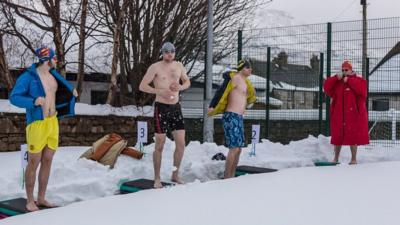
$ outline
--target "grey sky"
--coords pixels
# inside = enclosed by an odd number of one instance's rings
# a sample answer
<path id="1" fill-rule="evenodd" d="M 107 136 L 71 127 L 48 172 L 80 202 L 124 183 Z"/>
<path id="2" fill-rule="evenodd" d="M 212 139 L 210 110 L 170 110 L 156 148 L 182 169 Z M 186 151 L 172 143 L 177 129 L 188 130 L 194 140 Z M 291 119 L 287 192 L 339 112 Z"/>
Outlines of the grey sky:
<path id="1" fill-rule="evenodd" d="M 315 23 L 320 23 L 340 21 L 355 20 L 362 19 L 362 7 L 360 4 L 360 0 L 273 0 L 273 2 L 265 6 L 266 9 L 276 9 L 285 11 L 295 18 L 294 19 L 293 24 Z M 368 4 L 368 18 L 398 17 L 400 17 L 400 0 L 367 0 Z"/>

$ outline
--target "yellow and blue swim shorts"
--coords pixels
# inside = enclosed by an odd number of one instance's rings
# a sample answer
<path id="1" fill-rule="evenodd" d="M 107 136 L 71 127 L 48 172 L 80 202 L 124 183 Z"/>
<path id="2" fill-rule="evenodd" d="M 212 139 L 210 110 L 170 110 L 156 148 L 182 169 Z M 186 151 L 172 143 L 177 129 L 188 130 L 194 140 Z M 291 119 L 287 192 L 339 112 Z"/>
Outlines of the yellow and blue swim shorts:
<path id="1" fill-rule="evenodd" d="M 59 127 L 57 115 L 53 115 L 55 116 L 48 117 L 43 120 L 39 120 L 34 122 L 30 124 L 26 127 L 26 135 L 29 153 L 40 153 L 46 146 L 51 149 L 55 151 L 58 147 L 59 137 Z"/>

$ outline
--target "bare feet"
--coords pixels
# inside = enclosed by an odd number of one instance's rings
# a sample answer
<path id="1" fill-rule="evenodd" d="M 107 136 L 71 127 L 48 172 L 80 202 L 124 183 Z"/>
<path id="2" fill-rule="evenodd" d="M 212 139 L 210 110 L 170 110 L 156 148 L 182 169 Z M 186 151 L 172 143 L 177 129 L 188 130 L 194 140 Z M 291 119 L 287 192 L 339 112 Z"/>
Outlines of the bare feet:
<path id="1" fill-rule="evenodd" d="M 174 177 L 174 175 L 171 179 L 172 182 L 179 184 L 184 184 L 184 182 L 178 177 Z"/>
<path id="2" fill-rule="evenodd" d="M 44 200 L 39 200 L 38 199 L 37 204 L 39 207 L 52 208 L 56 207 L 56 206 L 48 202 L 47 200 L 43 199 Z"/>
<path id="3" fill-rule="evenodd" d="M 28 202 L 26 205 L 26 210 L 29 212 L 39 211 L 40 210 L 35 203 L 36 202 Z"/>
<path id="4" fill-rule="evenodd" d="M 349 162 L 349 165 L 356 165 L 357 163 L 357 161 L 353 160 Z"/>
<path id="5" fill-rule="evenodd" d="M 163 187 L 160 179 L 155 179 L 154 182 L 154 188 L 159 189 L 157 188 L 162 188 Z"/>

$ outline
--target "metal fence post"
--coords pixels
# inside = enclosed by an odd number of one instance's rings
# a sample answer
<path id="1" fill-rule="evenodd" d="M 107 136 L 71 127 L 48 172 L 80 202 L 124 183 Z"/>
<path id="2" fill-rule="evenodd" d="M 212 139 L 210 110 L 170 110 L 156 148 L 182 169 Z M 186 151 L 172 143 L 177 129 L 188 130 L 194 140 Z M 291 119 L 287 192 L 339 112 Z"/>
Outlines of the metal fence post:
<path id="1" fill-rule="evenodd" d="M 242 37 L 242 30 L 238 30 L 238 47 L 237 58 L 237 62 L 239 62 L 242 58 L 242 44 L 243 46 Z"/>
<path id="2" fill-rule="evenodd" d="M 324 55 L 321 51 L 320 56 L 320 62 L 319 79 L 319 106 L 318 104 L 319 112 L 319 124 L 318 122 L 319 128 L 319 134 L 322 134 L 322 129 L 323 111 L 323 100 L 324 96 L 322 88 L 323 84 L 323 79 L 324 61 Z"/>
<path id="3" fill-rule="evenodd" d="M 366 72 L 365 76 L 367 83 L 367 94 L 366 103 L 367 113 L 369 110 L 369 77 L 370 73 L 369 68 L 369 59 L 367 56 L 366 61 Z"/>
<path id="4" fill-rule="evenodd" d="M 214 39 L 213 30 L 214 19 L 213 14 L 213 0 L 207 0 L 208 5 L 207 12 L 208 13 L 207 20 L 207 47 L 206 56 L 207 54 L 206 63 L 205 79 L 204 81 L 206 84 L 206 99 L 203 103 L 203 142 L 213 142 L 214 130 L 214 122 L 212 117 L 208 117 L 207 112 L 208 107 L 212 97 L 213 67 L 213 48 L 214 50 L 213 43 Z"/>
<path id="5" fill-rule="evenodd" d="M 269 126 L 270 114 L 270 103 L 269 99 L 270 95 L 270 85 L 271 67 L 271 47 L 268 47 L 267 50 L 267 59 L 266 78 L 266 101 L 265 110 L 266 116 L 265 114 L 266 119 L 265 124 L 265 136 L 267 140 L 269 137 L 269 130 L 270 124 Z"/>
<path id="6" fill-rule="evenodd" d="M 330 23 L 327 23 L 327 63 L 326 61 L 327 69 L 327 78 L 330 77 L 331 71 L 331 59 L 332 35 L 332 23 L 328 22 Z M 330 134 L 330 124 L 329 126 L 330 120 L 330 116 L 329 112 L 330 108 L 330 99 L 328 96 L 326 99 L 326 110 L 325 115 L 326 113 L 325 124 L 325 133 L 328 137 Z"/>

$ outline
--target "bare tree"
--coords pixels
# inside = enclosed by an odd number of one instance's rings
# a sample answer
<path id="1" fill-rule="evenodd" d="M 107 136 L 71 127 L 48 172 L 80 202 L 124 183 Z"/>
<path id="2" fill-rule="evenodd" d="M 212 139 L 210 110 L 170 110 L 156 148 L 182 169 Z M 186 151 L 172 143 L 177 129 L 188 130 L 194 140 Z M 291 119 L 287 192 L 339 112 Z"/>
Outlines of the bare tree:
<path id="1" fill-rule="evenodd" d="M 9 0 L 0 0 L 2 7 L 2 12 L 10 25 L 7 33 L 18 37 L 23 44 L 33 53 L 36 46 L 32 43 L 31 39 L 43 39 L 48 34 L 50 34 L 55 46 L 56 52 L 58 58 L 57 65 L 57 69 L 65 76 L 66 72 L 65 65 L 66 67 L 65 54 L 69 51 L 65 49 L 66 42 L 70 36 L 74 25 L 74 22 L 78 16 L 78 7 L 70 7 L 74 5 L 71 4 L 72 0 L 67 2 L 65 7 L 62 8 L 67 12 L 62 14 L 67 14 L 69 23 L 62 23 L 61 14 L 61 1 L 57 0 L 41 0 L 40 2 L 32 0 L 26 0 L 24 5 L 18 5 Z M 32 37 L 32 34 L 25 31 L 25 27 L 18 27 L 17 21 L 22 20 L 42 31 L 39 37 Z M 47 11 L 43 12 L 36 8 L 43 8 Z M 78 43 L 74 43 L 67 49 L 70 49 Z"/>
<path id="2" fill-rule="evenodd" d="M 3 41 L 4 33 L 0 31 L 0 76 L 1 74 L 0 78 L 5 81 L 5 85 L 6 85 L 8 91 L 12 91 L 11 90 L 14 84 L 14 80 L 9 70 L 6 56 L 3 44 Z"/>
<path id="3" fill-rule="evenodd" d="M 87 14 L 88 0 L 82 0 L 81 5 L 81 17 L 79 33 L 79 48 L 78 65 L 77 84 L 78 100 L 79 102 L 82 91 L 82 84 L 85 72 L 84 70 L 85 64 L 85 50 L 86 30 L 86 22 Z"/>
<path id="4" fill-rule="evenodd" d="M 159 60 L 159 50 L 163 42 L 172 41 L 177 47 L 177 59 L 181 61 L 191 70 L 197 62 L 204 60 L 204 50 L 206 35 L 207 0 L 192 1 L 188 0 L 99 0 L 95 1 L 83 0 L 69 0 L 65 1 L 49 0 L 20 0 L 18 5 L 9 0 L 0 0 L 1 4 L 6 6 L 2 11 L 10 27 L 4 33 L 16 36 L 32 53 L 36 47 L 36 43 L 45 38 L 51 38 L 55 44 L 57 53 L 59 57 L 58 69 L 64 74 L 68 63 L 78 63 L 78 90 L 82 91 L 83 74 L 85 67 L 104 72 L 104 69 L 111 68 L 111 74 L 110 91 L 106 101 L 115 105 L 133 104 L 142 105 L 150 103 L 153 97 L 139 91 L 138 87 L 149 65 Z M 214 20 L 215 46 L 219 46 L 218 50 L 214 52 L 214 63 L 234 51 L 235 42 L 232 37 L 236 36 L 236 30 L 241 26 L 241 22 L 251 11 L 258 0 L 214 0 Z M 79 45 L 78 59 L 66 62 L 65 55 L 70 51 Z M 95 54 L 95 57 L 102 57 L 103 61 L 99 63 L 93 56 L 88 58 L 90 62 L 86 64 L 85 55 L 90 48 L 96 52 L 100 50 L 102 54 Z M 30 24 L 26 27 L 40 30 L 34 36 L 17 26 L 21 21 Z M 79 41 L 69 41 L 72 35 L 78 36 Z M 113 50 L 109 53 L 103 49 L 110 49 L 111 45 Z M 86 26 L 87 20 L 91 22 L 90 28 Z M 191 74 L 192 78 L 197 78 L 196 74 Z M 89 37 L 91 41 L 84 41 Z"/>
<path id="5" fill-rule="evenodd" d="M 119 53 L 120 43 L 121 39 L 120 38 L 121 32 L 125 18 L 125 12 L 127 11 L 127 7 L 131 0 L 123 0 L 122 6 L 120 6 L 120 2 L 119 0 L 115 0 L 113 1 L 109 1 L 107 5 L 111 6 L 112 3 L 115 14 L 116 18 L 116 23 L 114 26 L 114 32 L 113 41 L 114 39 L 113 50 L 112 62 L 111 73 L 111 80 L 108 94 L 106 103 L 108 104 L 112 104 L 117 90 L 117 69 L 119 57 Z"/>
<path id="6" fill-rule="evenodd" d="M 15 82 L 15 81 L 10 72 L 8 64 L 6 52 L 4 44 L 4 39 L 5 33 L 4 31 L 8 29 L 8 25 L 9 26 L 4 17 L 0 19 L 0 76 L 1 80 L 5 82 L 5 85 L 8 91 L 11 91 L 12 88 Z M 3 6 L 4 5 L 0 4 L 1 9 L 3 12 Z"/>
<path id="7" fill-rule="evenodd" d="M 177 59 L 181 61 L 191 69 L 196 61 L 204 59 L 204 41 L 206 37 L 207 0 L 194 1 L 184 0 L 145 0 L 141 1 L 130 1 L 126 15 L 126 26 L 122 26 L 120 39 L 120 78 L 113 81 L 119 81 L 112 87 L 120 87 L 120 93 L 124 94 L 126 82 L 130 84 L 132 100 L 128 103 L 140 105 L 151 103 L 153 96 L 140 92 L 138 88 L 148 66 L 158 60 L 160 55 L 159 50 L 163 42 L 168 41 L 173 41 L 177 48 Z M 232 37 L 234 37 L 242 19 L 246 17 L 246 13 L 251 12 L 256 1 L 244 0 L 215 0 L 215 22 L 214 27 L 216 44 L 221 46 L 220 51 L 215 52 L 215 62 L 222 58 L 233 51 L 232 44 Z M 91 13 L 93 17 L 105 28 L 109 30 L 110 34 L 114 34 L 115 26 L 117 19 L 115 8 L 110 7 L 109 1 L 97 1 Z M 120 99 L 126 99 L 121 96 Z M 110 35 L 109 38 L 115 37 Z"/>

